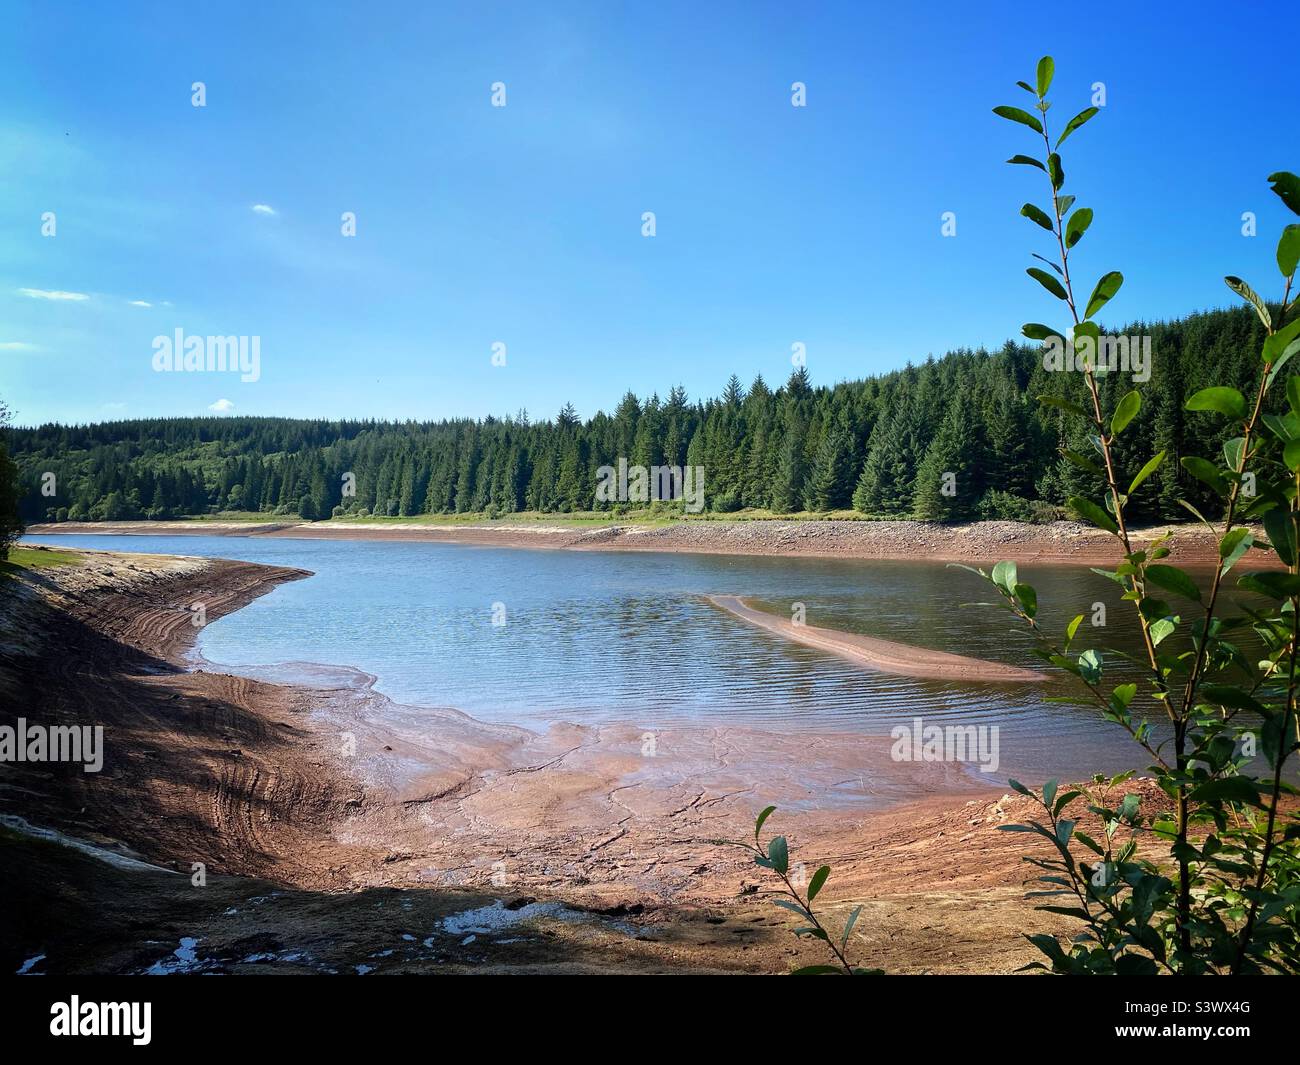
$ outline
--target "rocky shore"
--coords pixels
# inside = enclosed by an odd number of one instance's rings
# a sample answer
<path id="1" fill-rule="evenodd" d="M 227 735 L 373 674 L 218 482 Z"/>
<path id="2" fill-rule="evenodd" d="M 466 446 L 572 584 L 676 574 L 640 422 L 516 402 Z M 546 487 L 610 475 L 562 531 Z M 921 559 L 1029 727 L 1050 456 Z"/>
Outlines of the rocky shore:
<path id="1" fill-rule="evenodd" d="M 65 523 L 33 526 L 28 532 L 40 536 L 62 533 L 253 536 L 356 540 L 401 540 L 462 543 L 487 546 L 616 551 L 639 551 L 954 562 L 989 565 L 1008 558 L 1023 564 L 1113 566 L 1121 555 L 1117 540 L 1101 530 L 1072 521 L 1035 525 L 1012 522 L 980 522 L 954 526 L 912 521 L 795 520 L 683 520 L 664 524 L 600 523 L 566 524 L 558 518 L 553 524 L 505 520 L 468 524 L 439 524 L 436 520 L 400 522 L 232 522 L 210 521 Z M 1172 531 L 1172 563 L 1200 567 L 1212 565 L 1217 558 L 1217 541 L 1199 524 L 1142 528 L 1132 532 L 1134 546 L 1139 548 Z M 1259 552 L 1261 565 L 1276 558 Z"/>

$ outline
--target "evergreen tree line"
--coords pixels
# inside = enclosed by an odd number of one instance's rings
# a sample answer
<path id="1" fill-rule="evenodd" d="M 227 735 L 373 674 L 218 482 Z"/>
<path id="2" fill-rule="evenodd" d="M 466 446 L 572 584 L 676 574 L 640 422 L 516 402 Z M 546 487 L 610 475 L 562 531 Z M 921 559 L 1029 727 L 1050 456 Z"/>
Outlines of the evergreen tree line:
<path id="1" fill-rule="evenodd" d="M 569 404 L 551 421 L 530 421 L 527 415 L 432 422 L 338 421 L 257 417 L 144 419 L 75 426 L 56 424 L 7 430 L 9 449 L 18 467 L 22 514 L 28 521 L 158 519 L 227 511 L 295 515 L 314 520 L 337 514 L 409 515 L 467 513 L 623 511 L 637 503 L 596 503 L 597 470 L 625 458 L 631 466 L 701 466 L 708 510 L 724 514 L 749 508 L 780 513 L 855 510 L 865 515 L 947 521 L 994 517 L 1027 520 L 1052 516 L 1071 493 L 1097 495 L 1095 477 L 1062 453 L 1096 457 L 1093 445 L 1060 411 L 1037 401 L 1044 394 L 1086 402 L 1081 373 L 1045 371 L 1040 345 L 1007 343 L 1000 351 L 958 350 L 888 374 L 816 388 L 802 367 L 774 390 L 759 376 L 746 389 L 734 375 L 719 398 L 691 402 L 680 387 L 644 400 L 628 392 L 610 413 L 599 412 L 584 423 Z M 1187 518 L 1177 499 L 1207 504 L 1202 487 L 1179 469 L 1181 454 L 1211 454 L 1225 442 L 1215 420 L 1184 412 L 1185 396 L 1212 383 L 1245 386 L 1253 377 L 1263 335 L 1254 314 L 1246 309 L 1201 313 L 1173 322 L 1128 325 L 1124 336 L 1151 336 L 1151 379 L 1135 384 L 1127 372 L 1102 377 L 1108 410 L 1131 387 L 1143 393 L 1142 413 L 1124 438 L 1142 454 L 1165 449 L 1171 457 L 1131 506 L 1134 516 L 1150 520 Z M 1121 463 L 1131 460 L 1122 442 L 1115 449 Z"/>
<path id="2" fill-rule="evenodd" d="M 19 516 L 21 488 L 19 472 L 16 464 L 10 459 L 5 439 L 0 435 L 0 561 L 7 560 L 11 547 L 22 534 L 23 526 Z M 4 402 L 0 400 L 0 433 L 5 430 L 9 421 L 9 411 Z"/>

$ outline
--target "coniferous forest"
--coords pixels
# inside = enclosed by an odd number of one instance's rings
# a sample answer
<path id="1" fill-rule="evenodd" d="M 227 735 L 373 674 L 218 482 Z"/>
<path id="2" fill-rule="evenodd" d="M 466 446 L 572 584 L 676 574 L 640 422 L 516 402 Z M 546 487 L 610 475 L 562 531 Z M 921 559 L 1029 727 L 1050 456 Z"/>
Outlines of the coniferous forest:
<path id="1" fill-rule="evenodd" d="M 18 467 L 22 516 L 28 521 L 162 519 L 235 510 L 320 519 L 341 515 L 415 516 L 420 514 L 623 511 L 628 504 L 595 502 L 598 468 L 625 458 L 631 465 L 690 465 L 704 468 L 707 511 L 724 514 L 750 509 L 780 513 L 854 510 L 864 516 L 949 521 L 984 519 L 1040 520 L 1060 515 L 1063 500 L 1089 482 L 1092 444 L 1061 411 L 1038 400 L 1043 394 L 1081 401 L 1085 392 L 1079 372 L 1046 372 L 1039 344 L 1008 343 L 999 351 L 959 350 L 881 376 L 817 386 L 800 367 L 783 382 L 729 380 L 719 398 L 694 401 L 679 388 L 643 399 L 627 393 L 613 408 L 582 421 L 570 405 L 546 420 L 515 417 L 412 422 L 234 417 L 144 419 L 75 426 L 16 427 L 7 431 L 10 452 Z M 1201 503 L 1206 490 L 1179 469 L 1178 455 L 1212 453 L 1222 445 L 1210 420 L 1187 417 L 1184 398 L 1210 384 L 1245 386 L 1255 375 L 1263 333 L 1253 312 L 1242 310 L 1202 312 L 1174 322 L 1128 324 L 1119 334 L 1151 337 L 1150 380 L 1135 385 L 1127 372 L 1104 376 L 1105 405 L 1135 386 L 1142 394 L 1141 415 L 1126 439 L 1144 455 L 1167 448 L 1169 455 L 1151 490 L 1130 504 L 1135 518 L 1186 520 L 1179 498 Z"/>

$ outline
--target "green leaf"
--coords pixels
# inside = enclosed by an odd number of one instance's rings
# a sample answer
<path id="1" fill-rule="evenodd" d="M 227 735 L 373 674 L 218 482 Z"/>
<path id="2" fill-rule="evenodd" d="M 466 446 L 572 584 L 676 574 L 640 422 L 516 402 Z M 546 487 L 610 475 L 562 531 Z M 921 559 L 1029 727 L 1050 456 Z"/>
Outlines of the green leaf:
<path id="1" fill-rule="evenodd" d="M 755 825 L 754 837 L 757 840 L 762 827 L 765 822 L 777 808 L 776 806 L 768 806 L 759 814 L 756 820 Z"/>
<path id="2" fill-rule="evenodd" d="M 1232 529 L 1220 542 L 1219 551 L 1223 572 L 1226 573 L 1246 552 L 1253 543 L 1253 536 L 1248 529 L 1241 527 Z"/>
<path id="3" fill-rule="evenodd" d="M 1102 673 L 1102 661 L 1098 651 L 1089 648 L 1078 657 L 1078 664 L 1081 677 L 1088 683 L 1095 685 L 1100 681 Z"/>
<path id="4" fill-rule="evenodd" d="M 785 874 L 788 869 L 788 845 L 784 836 L 775 836 L 768 845 L 767 856 L 773 867 L 778 873 Z"/>
<path id="5" fill-rule="evenodd" d="M 1131 422 L 1140 410 L 1141 398 L 1137 390 L 1131 390 L 1120 401 L 1112 417 L 1111 426 L 1112 436 L 1118 436 Z"/>
<path id="6" fill-rule="evenodd" d="M 1030 203 L 1025 203 L 1022 207 L 1020 212 L 1022 216 L 1029 218 L 1041 227 L 1050 232 L 1056 232 L 1051 218 L 1044 211 L 1035 205 Z"/>
<path id="7" fill-rule="evenodd" d="M 1134 491 L 1160 467 L 1166 455 L 1166 451 L 1161 451 L 1145 464 L 1130 484 L 1127 494 L 1132 495 Z"/>
<path id="8" fill-rule="evenodd" d="M 1292 412 L 1300 414 L 1300 378 L 1294 375 L 1288 378 L 1286 385 L 1286 392 L 1288 403 L 1291 408 Z"/>
<path id="9" fill-rule="evenodd" d="M 1065 289 L 1055 277 L 1045 271 L 1035 267 L 1026 269 L 1027 274 L 1036 280 L 1052 294 L 1062 301 L 1068 301 L 1068 295 Z"/>
<path id="10" fill-rule="evenodd" d="M 1176 625 L 1174 619 L 1168 618 L 1162 618 L 1155 621 L 1150 624 L 1150 632 L 1153 644 L 1157 646 L 1166 638 L 1175 631 Z"/>
<path id="11" fill-rule="evenodd" d="M 1094 346 L 1100 344 L 1100 327 L 1094 322 L 1085 320 L 1076 324 L 1073 328 L 1072 333 L 1072 337 L 1077 345 L 1081 338 L 1086 336 L 1092 340 Z"/>
<path id="12" fill-rule="evenodd" d="M 1073 248 L 1078 242 L 1091 224 L 1094 212 L 1089 208 L 1081 208 L 1068 218 L 1065 230 L 1065 243 L 1068 248 Z"/>
<path id="13" fill-rule="evenodd" d="M 1083 519 L 1111 533 L 1118 533 L 1118 525 L 1107 511 L 1092 501 L 1080 496 L 1072 496 L 1067 499 L 1067 507 L 1073 510 Z"/>
<path id="14" fill-rule="evenodd" d="M 1169 565 L 1153 564 L 1147 566 L 1144 572 L 1145 578 L 1166 590 L 1197 602 L 1201 602 L 1201 592 L 1193 580 L 1181 569 Z"/>
<path id="15" fill-rule="evenodd" d="M 1247 692 L 1236 686 L 1219 684 L 1203 684 L 1200 689 L 1201 698 L 1207 703 L 1230 708 L 1249 710 L 1268 717 L 1268 709 Z"/>
<path id="16" fill-rule="evenodd" d="M 1198 391 L 1186 401 L 1186 409 L 1190 411 L 1214 411 L 1236 419 L 1244 419 L 1246 415 L 1246 400 L 1239 390 L 1229 387 L 1210 387 Z"/>
<path id="17" fill-rule="evenodd" d="M 1290 470 L 1295 471 L 1300 468 L 1300 440 L 1289 442 L 1285 445 L 1283 455 L 1285 463 Z"/>
<path id="18" fill-rule="evenodd" d="M 1039 60 L 1036 70 L 1036 86 L 1037 94 L 1040 99 L 1046 96 L 1052 82 L 1054 73 L 1054 62 L 1051 56 L 1044 56 Z"/>
<path id="19" fill-rule="evenodd" d="M 1068 461 L 1087 472 L 1100 477 L 1104 477 L 1104 471 L 1094 462 L 1085 456 L 1070 449 L 1062 448 L 1061 453 Z"/>
<path id="20" fill-rule="evenodd" d="M 1273 599 L 1281 600 L 1300 594 L 1300 575 L 1276 571 L 1260 571 L 1243 574 L 1237 579 L 1238 586 Z"/>
<path id="21" fill-rule="evenodd" d="M 1007 160 L 1007 163 L 1019 165 L 1030 165 L 1046 172 L 1046 168 L 1044 164 L 1037 159 L 1022 154 L 1018 154 Z"/>
<path id="22" fill-rule="evenodd" d="M 1065 180 L 1061 161 L 1058 154 L 1052 152 L 1047 161 L 1047 167 L 1049 176 L 1054 190 L 1059 190 L 1063 185 Z"/>
<path id="23" fill-rule="evenodd" d="M 1088 302 L 1084 319 L 1091 319 L 1111 299 L 1116 295 L 1123 283 L 1123 274 L 1117 271 L 1113 271 L 1103 276 L 1097 283 Z"/>
<path id="24" fill-rule="evenodd" d="M 1069 413 L 1085 417 L 1089 417 L 1082 407 L 1062 397 L 1047 395 L 1038 395 L 1038 400 L 1041 404 L 1054 407 Z"/>
<path id="25" fill-rule="evenodd" d="M 1080 625 L 1083 621 L 1084 615 L 1080 614 L 1075 616 L 1067 626 L 1066 631 L 1066 644 L 1067 648 L 1074 638 Z"/>
<path id="26" fill-rule="evenodd" d="M 1244 467 L 1246 442 L 1245 437 L 1234 437 L 1225 442 L 1223 446 L 1223 452 L 1226 468 L 1233 473 L 1240 471 Z"/>
<path id="27" fill-rule="evenodd" d="M 1014 586 L 1013 593 L 1025 615 L 1030 618 L 1034 618 L 1037 613 L 1037 594 L 1033 586 L 1023 583 L 1019 583 Z"/>
<path id="28" fill-rule="evenodd" d="M 1056 143 L 1057 149 L 1075 131 L 1098 113 L 1099 109 L 1095 107 L 1089 107 L 1078 114 L 1067 123 Z"/>
<path id="29" fill-rule="evenodd" d="M 1193 801 L 1211 801 L 1218 800 L 1258 805 L 1259 801 L 1259 787 L 1249 778 L 1241 776 L 1230 776 L 1206 781 L 1193 789 L 1190 796 Z"/>
<path id="30" fill-rule="evenodd" d="M 1257 314 L 1267 329 L 1272 329 L 1272 321 L 1270 313 L 1263 300 L 1248 284 L 1238 277 L 1229 275 L 1224 278 L 1226 284 L 1236 293 L 1255 307 Z"/>
<path id="31" fill-rule="evenodd" d="M 1047 326 L 1039 323 L 1027 323 L 1022 326 L 1022 333 L 1026 338 L 1043 341 L 1051 337 L 1061 337 L 1060 331 L 1054 330 Z"/>
<path id="32" fill-rule="evenodd" d="M 808 915 L 805 909 L 800 905 L 785 899 L 771 899 L 772 904 L 789 912 L 807 921 Z"/>
<path id="33" fill-rule="evenodd" d="M 1156 961 L 1152 958 L 1141 954 L 1125 953 L 1115 959 L 1115 974 L 1121 976 L 1153 976 L 1158 975 L 1159 971 Z"/>
<path id="34" fill-rule="evenodd" d="M 1265 387 L 1270 390 L 1275 379 L 1292 356 L 1300 349 L 1300 345 L 1293 342 L 1284 351 L 1282 355 L 1271 363 L 1271 367 L 1265 379 Z M 1292 309 L 1297 305 L 1293 300 Z M 1296 299 L 1300 302 L 1300 295 Z"/>
<path id="35" fill-rule="evenodd" d="M 1121 708 L 1127 708 L 1131 703 L 1136 694 L 1137 687 L 1135 683 L 1118 684 L 1112 691 L 1112 705 Z"/>
<path id="36" fill-rule="evenodd" d="M 1300 439 L 1300 417 L 1292 412 L 1280 417 L 1273 414 L 1265 413 L 1260 417 L 1264 424 L 1278 439 L 1284 442 Z"/>
<path id="37" fill-rule="evenodd" d="M 850 913 L 841 936 L 840 944 L 842 949 L 846 945 L 854 927 L 862 911 L 863 907 L 860 905 Z"/>
<path id="38" fill-rule="evenodd" d="M 993 568 L 991 575 L 992 582 L 1009 595 L 1013 595 L 1018 576 L 1016 562 L 1003 560 L 997 563 Z"/>
<path id="39" fill-rule="evenodd" d="M 1081 831 L 1076 830 L 1074 838 L 1083 843 L 1091 849 L 1094 853 L 1104 856 L 1105 851 L 1089 835 Z"/>
<path id="40" fill-rule="evenodd" d="M 828 865 L 822 865 L 814 874 L 809 882 L 807 890 L 807 898 L 810 905 L 820 891 L 831 872 L 831 867 Z"/>
<path id="41" fill-rule="evenodd" d="M 796 976 L 827 975 L 843 975 L 843 970 L 839 967 L 826 964 L 819 964 L 815 965 L 805 966 L 791 971 L 789 975 Z"/>
<path id="42" fill-rule="evenodd" d="M 1289 567 L 1296 562 L 1296 548 L 1295 531 L 1289 510 L 1282 507 L 1275 507 L 1263 516 L 1263 524 L 1274 549 L 1283 563 Z M 1295 446 L 1300 447 L 1300 442 L 1295 442 Z"/>
<path id="43" fill-rule="evenodd" d="M 1273 334 L 1265 338 L 1262 355 L 1264 361 L 1271 364 L 1279 362 L 1285 355 L 1286 349 L 1291 346 L 1300 334 L 1300 318 L 1297 319 L 1279 329 Z"/>
<path id="44" fill-rule="evenodd" d="M 1300 215 L 1300 178 L 1291 172 L 1279 171 L 1268 176 L 1267 180 L 1272 183 L 1271 188 L 1294 214 Z"/>
<path id="45" fill-rule="evenodd" d="M 1283 276 L 1288 278 L 1295 274 L 1297 267 L 1300 263 L 1300 225 L 1290 224 L 1284 228 L 1279 241 L 1276 256 L 1279 268 Z"/>
<path id="46" fill-rule="evenodd" d="M 1039 134 L 1043 133 L 1043 127 L 1036 117 L 1021 109 L 1005 105 L 993 108 L 993 113 L 1007 119 L 1027 126 Z"/>
<path id="47" fill-rule="evenodd" d="M 1208 485 L 1220 495 L 1227 496 L 1229 487 L 1216 466 L 1204 459 L 1196 456 L 1185 456 L 1180 461 L 1180 465 L 1190 474 Z"/>
<path id="48" fill-rule="evenodd" d="M 1266 381 L 1270 385 L 1275 371 L 1285 364 L 1291 358 L 1300 351 L 1300 339 L 1296 339 L 1289 342 L 1280 354 L 1271 362 L 1272 368 Z M 1264 347 L 1267 358 L 1270 354 L 1268 341 L 1272 338 L 1266 338 Z M 1294 302 L 1293 306 L 1300 302 L 1299 294 Z"/>

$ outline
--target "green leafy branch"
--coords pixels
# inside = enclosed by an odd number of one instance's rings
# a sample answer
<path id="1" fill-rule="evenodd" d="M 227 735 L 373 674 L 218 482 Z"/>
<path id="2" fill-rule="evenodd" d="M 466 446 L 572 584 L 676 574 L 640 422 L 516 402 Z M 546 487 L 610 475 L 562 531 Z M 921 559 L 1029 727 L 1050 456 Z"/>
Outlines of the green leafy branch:
<path id="1" fill-rule="evenodd" d="M 1075 513 L 1118 539 L 1124 560 L 1113 570 L 1095 570 L 1117 584 L 1136 610 L 1153 700 L 1172 724 L 1173 764 L 1152 743 L 1149 722 L 1134 723 L 1135 684 L 1120 684 L 1104 693 L 1102 656 L 1091 648 L 1069 657 L 1081 616 L 1071 622 L 1059 649 L 1040 631 L 1036 593 L 1006 561 L 982 576 L 996 587 L 1003 603 L 1039 637 L 1039 657 L 1079 677 L 1102 705 L 1105 718 L 1121 723 L 1152 757 L 1156 781 L 1175 806 L 1172 816 L 1152 818 L 1150 832 L 1168 843 L 1177 882 L 1168 881 L 1150 863 L 1119 861 L 1120 874 L 1104 896 L 1089 887 L 1068 850 L 1074 827 L 1062 819 L 1054 782 L 1040 799 L 1049 822 L 1011 828 L 1045 834 L 1058 844 L 1060 878 L 1081 904 L 1069 910 L 1088 922 L 1095 948 L 1064 951 L 1053 937 L 1032 937 L 1059 971 L 1147 971 L 1147 965 L 1183 972 L 1293 971 L 1300 958 L 1300 825 L 1293 814 L 1282 827 L 1281 798 L 1296 791 L 1284 778 L 1286 759 L 1300 747 L 1297 658 L 1300 647 L 1300 514 L 1300 377 L 1285 382 L 1289 413 L 1269 411 L 1269 389 L 1300 346 L 1300 318 L 1287 322 L 1300 302 L 1292 293 L 1300 250 L 1300 225 L 1285 226 L 1276 253 L 1285 288 L 1276 312 L 1242 279 L 1229 275 L 1227 285 L 1254 308 L 1265 330 L 1258 385 L 1250 402 L 1235 387 L 1202 388 L 1187 400 L 1188 411 L 1218 414 L 1237 430 L 1225 443 L 1221 465 L 1195 455 L 1181 457 L 1181 468 L 1224 500 L 1222 524 L 1216 528 L 1190 503 L 1179 501 L 1217 537 L 1219 554 L 1207 592 L 1186 571 L 1165 562 L 1168 536 L 1135 551 L 1124 516 L 1129 498 L 1164 464 L 1165 451 L 1146 461 L 1124 492 L 1113 447 L 1141 410 L 1141 395 L 1131 389 L 1105 418 L 1094 360 L 1082 360 L 1089 409 L 1060 396 L 1039 397 L 1068 415 L 1086 419 L 1100 463 L 1063 447 L 1064 458 L 1104 482 L 1103 504 L 1076 494 L 1067 503 Z M 1066 193 L 1060 144 L 1097 114 L 1096 107 L 1078 113 L 1052 143 L 1047 118 L 1054 63 L 1046 56 L 1037 65 L 1035 84 L 1017 83 L 1034 97 L 1037 115 L 1014 107 L 996 107 L 995 114 L 1032 129 L 1043 141 L 1043 158 L 1017 155 L 1008 162 L 1040 169 L 1051 184 L 1051 211 L 1026 203 L 1020 213 L 1055 237 L 1056 261 L 1035 254 L 1053 273 L 1032 266 L 1027 273 L 1070 311 L 1072 343 L 1098 346 L 1100 330 L 1093 318 L 1118 292 L 1124 279 L 1117 271 L 1101 276 L 1079 317 L 1069 253 L 1091 227 L 1094 214 Z M 1224 578 L 1251 549 L 1275 553 L 1287 572 L 1257 571 L 1239 575 L 1237 585 L 1269 605 L 1224 618 L 1219 611 Z M 1202 619 L 1188 634 L 1190 649 L 1169 641 L 1183 621 L 1162 594 L 1188 601 Z M 1300 214 L 1300 179 L 1281 171 L 1270 175 L 1273 190 L 1293 213 Z M 1245 750 L 1258 735 L 1271 773 L 1261 789 Z M 1267 656 L 1253 663 L 1234 637 L 1250 630 Z M 1061 338 L 1045 324 L 1027 323 L 1022 332 L 1031 339 Z M 1170 930 L 1170 948 L 1152 937 L 1156 926 Z M 1250 521 L 1263 522 L 1267 542 L 1251 532 Z"/>
<path id="2" fill-rule="evenodd" d="M 716 841 L 740 847 L 753 854 L 755 864 L 773 873 L 783 886 L 774 893 L 773 904 L 793 914 L 804 922 L 793 930 L 797 936 L 814 938 L 823 942 L 834 957 L 835 964 L 805 966 L 794 971 L 791 975 L 879 975 L 883 971 L 851 965 L 846 954 L 847 944 L 862 911 L 862 905 L 852 911 L 838 936 L 834 938 L 814 910 L 813 903 L 831 875 L 831 866 L 821 865 L 808 881 L 802 896 L 790 876 L 790 859 L 788 843 L 784 836 L 774 836 L 764 848 L 760 838 L 762 827 L 777 807 L 768 805 L 756 818 L 752 841 Z"/>

